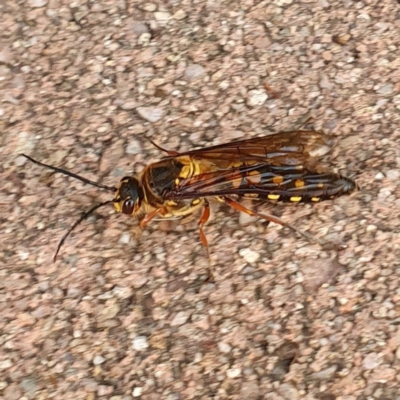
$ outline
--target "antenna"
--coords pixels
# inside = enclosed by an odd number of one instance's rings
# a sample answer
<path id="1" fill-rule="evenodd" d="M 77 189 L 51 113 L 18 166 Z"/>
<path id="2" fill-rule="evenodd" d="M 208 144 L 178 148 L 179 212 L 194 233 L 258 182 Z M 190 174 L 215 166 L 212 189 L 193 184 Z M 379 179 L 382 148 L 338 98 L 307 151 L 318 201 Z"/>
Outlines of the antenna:
<path id="1" fill-rule="evenodd" d="M 114 202 L 114 200 L 110 200 L 103 202 L 94 206 L 90 209 L 87 211 L 82 213 L 81 217 L 77 220 L 75 222 L 64 235 L 60 241 L 57 248 L 55 255 L 53 259 L 53 262 L 55 262 L 58 254 L 62 246 L 67 238 L 74 229 L 83 221 L 89 216 L 96 210 L 101 207 Z"/>
<path id="2" fill-rule="evenodd" d="M 168 154 L 168 156 L 175 156 L 179 155 L 179 153 L 175 151 L 168 150 L 163 148 L 150 139 L 148 138 L 144 138 L 146 139 L 155 147 L 159 150 Z"/>
<path id="3" fill-rule="evenodd" d="M 32 162 L 36 164 L 52 170 L 59 173 L 69 176 L 87 184 L 103 189 L 113 192 L 113 193 L 117 191 L 117 188 L 113 186 L 102 185 L 102 184 L 92 181 L 86 178 L 80 176 L 64 169 L 45 164 L 34 159 L 24 154 L 20 154 Z"/>

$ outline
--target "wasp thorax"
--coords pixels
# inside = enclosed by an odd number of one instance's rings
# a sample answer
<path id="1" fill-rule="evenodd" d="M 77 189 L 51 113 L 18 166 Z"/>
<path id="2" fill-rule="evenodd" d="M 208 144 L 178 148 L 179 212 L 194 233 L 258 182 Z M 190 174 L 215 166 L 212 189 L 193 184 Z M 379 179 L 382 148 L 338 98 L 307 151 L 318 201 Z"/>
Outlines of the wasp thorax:
<path id="1" fill-rule="evenodd" d="M 120 180 L 120 185 L 116 193 L 114 200 L 114 206 L 117 212 L 130 215 L 135 213 L 139 210 L 143 196 L 143 191 L 139 182 L 136 178 L 132 177 L 125 177 Z"/>

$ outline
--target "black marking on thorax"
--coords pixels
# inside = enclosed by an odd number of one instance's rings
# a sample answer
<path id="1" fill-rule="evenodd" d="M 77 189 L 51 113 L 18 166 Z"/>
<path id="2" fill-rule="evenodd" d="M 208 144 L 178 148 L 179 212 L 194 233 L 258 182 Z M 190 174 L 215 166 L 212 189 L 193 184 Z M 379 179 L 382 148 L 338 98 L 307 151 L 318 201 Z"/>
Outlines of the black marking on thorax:
<path id="1" fill-rule="evenodd" d="M 161 161 L 153 165 L 149 171 L 149 182 L 150 188 L 153 193 L 161 197 L 166 193 L 171 190 L 173 190 L 175 186 L 175 182 L 179 175 L 184 165 L 178 161 L 173 159 Z"/>

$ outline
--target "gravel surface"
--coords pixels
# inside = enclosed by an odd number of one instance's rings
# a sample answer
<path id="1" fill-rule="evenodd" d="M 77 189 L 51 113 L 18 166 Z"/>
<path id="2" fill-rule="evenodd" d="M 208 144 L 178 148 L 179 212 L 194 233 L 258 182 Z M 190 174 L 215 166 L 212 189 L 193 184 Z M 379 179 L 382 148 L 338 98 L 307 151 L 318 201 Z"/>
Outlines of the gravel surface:
<path id="1" fill-rule="evenodd" d="M 328 400 L 399 399 L 400 369 L 400 186 L 399 112 L 400 108 L 400 4 L 390 0 L 266 0 L 219 1 L 69 0 L 0 1 L 0 150 L 1 206 L 0 289 L 0 400 L 67 399 L 151 400 L 220 399 Z M 186 149 L 297 128 L 311 115 L 314 127 L 338 138 L 329 163 L 357 181 L 362 190 L 354 195 L 313 205 L 255 205 L 257 209 L 272 212 L 317 237 L 347 243 L 343 252 L 326 251 L 282 227 L 249 219 L 223 207 L 213 207 L 213 218 L 206 228 L 215 270 L 215 283 L 203 283 L 209 267 L 193 221 L 185 225 L 155 222 L 141 236 L 134 220 L 114 213 L 111 207 L 100 209 L 67 240 L 56 263 L 51 262 L 59 239 L 80 214 L 96 202 L 108 199 L 107 193 L 39 167 L 17 155 L 21 152 L 111 186 L 161 155 L 146 138 L 171 149 Z"/>

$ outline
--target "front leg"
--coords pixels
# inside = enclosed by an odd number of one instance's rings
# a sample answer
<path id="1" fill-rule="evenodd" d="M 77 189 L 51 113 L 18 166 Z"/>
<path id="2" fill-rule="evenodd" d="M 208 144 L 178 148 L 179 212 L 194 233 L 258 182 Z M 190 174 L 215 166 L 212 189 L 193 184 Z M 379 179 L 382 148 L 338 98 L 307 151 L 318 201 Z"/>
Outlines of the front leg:
<path id="1" fill-rule="evenodd" d="M 203 230 L 203 226 L 206 224 L 209 219 L 210 215 L 210 208 L 208 200 L 204 200 L 204 206 L 202 214 L 200 219 L 198 223 L 200 237 L 202 245 L 205 247 L 207 254 L 208 258 L 210 259 L 209 253 L 208 242 Z"/>
<path id="2" fill-rule="evenodd" d="M 160 209 L 156 209 L 145 215 L 143 219 L 141 219 L 140 224 L 140 226 L 142 229 L 146 227 L 150 221 L 158 215 L 160 211 Z"/>
<path id="3" fill-rule="evenodd" d="M 209 219 L 210 215 L 210 207 L 209 203 L 207 199 L 204 199 L 204 206 L 202 214 L 200 219 L 198 223 L 200 238 L 201 242 L 205 249 L 209 263 L 209 274 L 207 280 L 208 281 L 215 281 L 214 276 L 211 257 L 210 256 L 208 242 L 203 230 L 203 226 L 206 224 Z"/>

